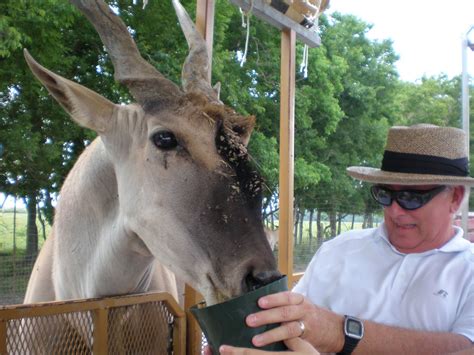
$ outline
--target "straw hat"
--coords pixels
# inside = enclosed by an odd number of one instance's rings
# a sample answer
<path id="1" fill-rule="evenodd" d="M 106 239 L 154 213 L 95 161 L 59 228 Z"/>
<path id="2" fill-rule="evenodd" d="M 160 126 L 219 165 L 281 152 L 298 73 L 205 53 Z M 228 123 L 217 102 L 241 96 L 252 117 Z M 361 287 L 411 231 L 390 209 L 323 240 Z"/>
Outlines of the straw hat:
<path id="1" fill-rule="evenodd" d="M 443 127 L 427 124 L 419 124 L 412 126 L 400 126 L 392 127 L 389 131 L 381 169 L 366 167 L 355 166 L 347 168 L 348 174 L 354 178 L 372 183 L 406 185 L 459 185 L 474 186 L 474 179 L 469 176 L 469 165 L 464 131 L 450 127 Z"/>

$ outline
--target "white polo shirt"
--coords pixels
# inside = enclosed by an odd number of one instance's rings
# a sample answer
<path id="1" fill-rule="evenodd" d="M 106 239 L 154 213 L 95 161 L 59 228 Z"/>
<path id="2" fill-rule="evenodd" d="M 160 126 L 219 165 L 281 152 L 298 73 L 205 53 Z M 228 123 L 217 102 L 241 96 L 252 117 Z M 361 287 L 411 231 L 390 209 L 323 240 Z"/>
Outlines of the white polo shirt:
<path id="1" fill-rule="evenodd" d="M 337 313 L 354 316 L 383 324 L 426 331 L 461 333 L 474 343 L 474 249 L 468 241 L 462 238 L 463 230 L 455 226 L 457 235 L 441 248 L 421 253 L 405 254 L 399 252 L 389 243 L 384 223 L 377 228 L 362 230 L 355 230 L 345 233 L 323 244 L 314 256 L 303 277 L 293 289 L 294 292 L 302 293 L 314 303 Z"/>

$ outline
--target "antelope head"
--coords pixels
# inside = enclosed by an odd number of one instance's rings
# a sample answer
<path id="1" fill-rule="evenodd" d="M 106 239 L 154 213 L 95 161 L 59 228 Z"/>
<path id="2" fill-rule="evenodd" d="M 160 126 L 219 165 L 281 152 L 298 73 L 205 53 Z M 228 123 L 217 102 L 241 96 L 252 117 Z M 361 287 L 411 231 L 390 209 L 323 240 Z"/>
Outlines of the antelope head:
<path id="1" fill-rule="evenodd" d="M 114 65 L 116 80 L 127 86 L 137 104 L 123 105 L 114 104 L 98 94 L 50 71 L 40 65 L 25 51 L 25 57 L 34 74 L 76 122 L 97 132 L 113 165 L 118 197 L 118 213 L 127 233 L 139 240 L 145 250 L 202 293 L 210 304 L 233 297 L 278 278 L 275 261 L 264 233 L 261 218 L 261 177 L 252 169 L 246 147 L 255 122 L 254 117 L 244 117 L 223 105 L 207 78 L 209 59 L 204 41 L 178 0 L 172 1 L 190 49 L 182 71 L 182 90 L 142 58 L 124 23 L 104 2 L 92 0 L 70 0 L 96 28 Z"/>

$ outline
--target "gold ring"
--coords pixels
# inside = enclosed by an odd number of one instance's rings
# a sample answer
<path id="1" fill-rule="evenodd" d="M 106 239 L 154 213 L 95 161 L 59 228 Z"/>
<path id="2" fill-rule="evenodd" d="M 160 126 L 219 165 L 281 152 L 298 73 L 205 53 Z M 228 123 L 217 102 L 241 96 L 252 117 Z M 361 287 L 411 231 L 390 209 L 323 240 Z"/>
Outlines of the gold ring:
<path id="1" fill-rule="evenodd" d="M 301 337 L 302 339 L 305 334 L 306 330 L 305 324 L 300 320 L 301 321 L 297 321 L 299 325 L 300 331 L 301 329 L 301 334 L 299 335 L 300 339 Z"/>

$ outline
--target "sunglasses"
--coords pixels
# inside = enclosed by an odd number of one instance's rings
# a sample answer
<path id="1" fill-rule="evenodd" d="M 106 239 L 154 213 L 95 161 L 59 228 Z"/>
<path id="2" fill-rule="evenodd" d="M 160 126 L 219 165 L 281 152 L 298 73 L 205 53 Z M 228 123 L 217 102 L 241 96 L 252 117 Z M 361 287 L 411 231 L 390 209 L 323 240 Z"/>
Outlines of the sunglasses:
<path id="1" fill-rule="evenodd" d="M 446 189 L 446 186 L 440 186 L 427 190 L 417 190 L 413 189 L 401 190 L 392 190 L 386 187 L 378 185 L 371 186 L 371 194 L 374 200 L 383 206 L 390 206 L 394 200 L 405 210 L 415 210 L 425 205 L 439 193 Z"/>

